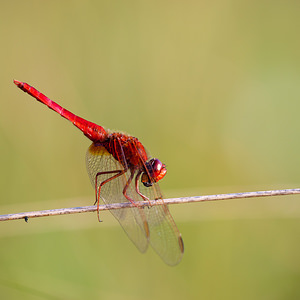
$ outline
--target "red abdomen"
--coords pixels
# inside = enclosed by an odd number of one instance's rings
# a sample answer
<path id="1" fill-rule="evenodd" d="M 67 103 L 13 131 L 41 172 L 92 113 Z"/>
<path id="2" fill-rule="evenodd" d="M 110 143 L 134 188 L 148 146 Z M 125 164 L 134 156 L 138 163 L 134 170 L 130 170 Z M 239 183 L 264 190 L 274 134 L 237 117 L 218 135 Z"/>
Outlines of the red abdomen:
<path id="1" fill-rule="evenodd" d="M 107 138 L 108 134 L 103 127 L 79 117 L 67 110 L 62 107 L 58 104 L 47 97 L 31 86 L 26 83 L 21 82 L 17 80 L 14 80 L 14 83 L 22 90 L 35 98 L 40 102 L 46 105 L 51 109 L 58 113 L 63 117 L 70 121 L 78 128 L 84 133 L 84 135 L 94 142 L 99 142 L 103 141 Z"/>

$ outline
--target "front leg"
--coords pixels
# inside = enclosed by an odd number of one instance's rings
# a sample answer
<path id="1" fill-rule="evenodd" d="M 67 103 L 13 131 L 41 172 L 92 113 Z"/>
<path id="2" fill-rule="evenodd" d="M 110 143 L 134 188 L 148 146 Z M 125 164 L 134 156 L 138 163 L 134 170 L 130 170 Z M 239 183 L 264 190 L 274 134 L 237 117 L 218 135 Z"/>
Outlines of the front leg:
<path id="1" fill-rule="evenodd" d="M 140 170 L 139 173 L 136 175 L 135 180 L 135 188 L 138 195 L 141 196 L 144 201 L 148 201 L 149 202 L 149 206 L 151 206 L 150 201 L 150 199 L 141 193 L 139 189 L 139 179 L 142 173 Z"/>

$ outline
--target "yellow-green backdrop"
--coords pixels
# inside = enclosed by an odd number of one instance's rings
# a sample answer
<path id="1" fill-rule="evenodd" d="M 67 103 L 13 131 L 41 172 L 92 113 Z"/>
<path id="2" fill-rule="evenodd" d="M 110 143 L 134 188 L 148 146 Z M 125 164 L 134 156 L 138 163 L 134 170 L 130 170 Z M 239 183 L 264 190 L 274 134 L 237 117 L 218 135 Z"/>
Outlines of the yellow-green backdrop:
<path id="1" fill-rule="evenodd" d="M 30 1 L 1 1 L 0 6 L 0 83 L 0 206 L 1 214 L 44 209 L 92 205 L 94 193 L 86 173 L 84 158 L 90 141 L 69 123 L 16 88 L 12 81 L 16 79 L 27 82 L 75 113 L 107 128 L 125 131 L 139 138 L 152 154 L 167 163 L 168 173 L 160 185 L 166 197 L 171 197 L 299 187 L 300 111 L 300 4 L 296 1 L 74 1 Z M 108 212 L 101 213 L 104 222 L 99 224 L 95 214 L 89 214 L 32 219 L 27 224 L 23 221 L 1 222 L 0 227 L 0 294 L 3 299 L 298 299 L 300 295 L 300 218 L 299 196 L 282 197 L 172 206 L 171 210 L 185 241 L 186 251 L 182 262 L 174 268 L 166 266 L 151 249 L 146 255 L 140 254 Z"/>

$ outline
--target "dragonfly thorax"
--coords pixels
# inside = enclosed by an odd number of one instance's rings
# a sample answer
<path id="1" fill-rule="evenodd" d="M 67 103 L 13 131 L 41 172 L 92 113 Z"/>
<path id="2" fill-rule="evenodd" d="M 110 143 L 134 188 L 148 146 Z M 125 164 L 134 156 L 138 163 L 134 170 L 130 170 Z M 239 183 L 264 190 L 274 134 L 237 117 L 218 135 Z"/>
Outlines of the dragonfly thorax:
<path id="1" fill-rule="evenodd" d="M 118 132 L 114 132 L 109 135 L 105 141 L 101 143 L 107 150 L 117 161 L 123 165 L 125 169 L 139 169 L 143 167 L 148 159 L 148 157 L 145 149 L 141 143 L 137 138 Z"/>

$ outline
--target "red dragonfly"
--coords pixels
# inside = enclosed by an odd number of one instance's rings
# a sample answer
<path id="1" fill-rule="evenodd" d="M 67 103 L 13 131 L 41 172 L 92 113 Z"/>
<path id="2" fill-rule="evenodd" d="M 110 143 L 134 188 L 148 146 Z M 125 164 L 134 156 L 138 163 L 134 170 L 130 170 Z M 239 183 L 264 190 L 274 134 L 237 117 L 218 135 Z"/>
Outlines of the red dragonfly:
<path id="1" fill-rule="evenodd" d="M 99 222 L 99 207 L 100 199 L 106 204 L 132 202 L 135 206 L 131 208 L 127 208 L 110 211 L 118 221 L 130 239 L 141 252 L 146 252 L 149 243 L 168 265 L 177 265 L 182 258 L 184 247 L 181 235 L 166 205 L 154 205 L 144 208 L 137 205 L 137 201 L 162 200 L 163 199 L 157 182 L 166 175 L 166 166 L 156 158 L 151 158 L 140 141 L 136 138 L 120 132 L 111 132 L 96 124 L 75 115 L 62 107 L 28 84 L 15 80 L 15 84 L 22 90 L 35 98 L 70 121 L 78 128 L 93 142 L 87 151 L 86 160 L 87 169 L 91 182 L 95 189 L 98 216 Z"/>

